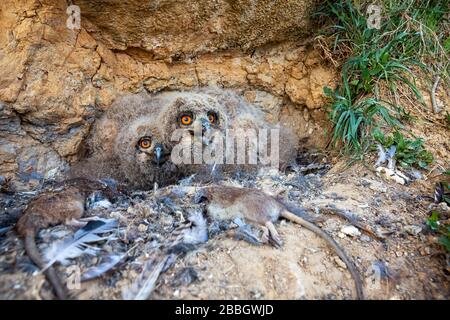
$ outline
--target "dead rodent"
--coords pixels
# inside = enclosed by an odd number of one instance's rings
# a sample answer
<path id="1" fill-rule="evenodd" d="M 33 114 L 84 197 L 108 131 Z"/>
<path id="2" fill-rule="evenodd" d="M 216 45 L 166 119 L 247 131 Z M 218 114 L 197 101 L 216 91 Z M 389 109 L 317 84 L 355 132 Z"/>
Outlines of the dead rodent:
<path id="1" fill-rule="evenodd" d="M 64 224 L 72 220 L 81 218 L 84 214 L 86 199 L 88 195 L 94 191 L 101 191 L 105 193 L 105 196 L 113 196 L 113 192 L 101 182 L 84 179 L 72 179 L 57 184 L 53 190 L 44 191 L 35 197 L 27 206 L 17 223 L 16 227 L 18 232 L 24 239 L 26 253 L 33 262 L 42 270 L 45 264 L 37 247 L 35 237 L 40 230 L 58 224 Z M 68 299 L 69 296 L 65 287 L 53 267 L 49 267 L 44 272 L 48 281 L 49 281 L 59 299 Z"/>
<path id="2" fill-rule="evenodd" d="M 279 247 L 282 243 L 275 228 L 273 223 L 282 218 L 286 219 L 299 224 L 323 238 L 336 252 L 339 257 L 344 261 L 354 280 L 358 299 L 364 299 L 361 278 L 355 266 L 337 242 L 324 231 L 312 223 L 290 212 L 284 205 L 274 198 L 261 191 L 252 189 L 213 185 L 202 188 L 196 193 L 196 201 L 205 201 L 207 214 L 213 219 L 222 220 L 232 220 L 240 218 L 247 222 L 255 224 L 261 227 L 265 234 L 267 241 L 271 241 Z"/>

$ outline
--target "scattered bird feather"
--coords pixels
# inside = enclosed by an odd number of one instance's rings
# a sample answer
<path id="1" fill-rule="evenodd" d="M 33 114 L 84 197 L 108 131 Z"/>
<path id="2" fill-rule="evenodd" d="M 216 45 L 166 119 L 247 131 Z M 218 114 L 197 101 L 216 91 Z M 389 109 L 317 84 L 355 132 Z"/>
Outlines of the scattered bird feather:
<path id="1" fill-rule="evenodd" d="M 393 145 L 386 151 L 381 144 L 378 143 L 377 146 L 378 154 L 378 158 L 375 164 L 375 167 L 379 167 L 387 161 L 388 163 L 387 168 L 391 169 L 389 170 L 394 170 L 395 166 L 395 161 L 394 157 L 396 152 L 396 147 L 397 146 Z"/>
<path id="2" fill-rule="evenodd" d="M 67 264 L 68 259 L 75 258 L 83 254 L 95 255 L 102 249 L 88 245 L 91 243 L 109 239 L 109 240 L 113 239 L 113 235 L 102 236 L 100 235 L 113 231 L 117 226 L 119 222 L 115 219 L 104 219 L 100 220 L 89 221 L 84 227 L 79 230 L 71 237 L 62 241 L 55 243 L 47 249 L 44 255 L 47 262 L 42 271 L 46 270 L 50 266 L 57 261 L 63 264 Z"/>
<path id="3" fill-rule="evenodd" d="M 237 218 L 232 221 L 239 227 L 237 228 L 235 235 L 236 239 L 246 241 L 254 245 L 261 245 L 262 243 L 258 233 L 254 229 L 251 225 L 247 224 L 240 218 Z"/>
<path id="4" fill-rule="evenodd" d="M 376 278 L 380 280 L 386 280 L 392 277 L 391 276 L 388 266 L 383 260 L 376 260 L 378 261 L 374 261 L 371 266 Z"/>
<path id="5" fill-rule="evenodd" d="M 39 269 L 34 263 L 26 261 L 18 261 L 16 265 L 17 269 L 23 272 L 31 274 L 38 274 L 40 270 Z"/>
<path id="6" fill-rule="evenodd" d="M 409 183 L 411 179 L 404 175 L 401 171 L 397 170 L 392 170 L 388 168 L 382 167 L 381 166 L 376 168 L 376 172 L 380 174 L 383 174 L 386 179 L 395 181 L 396 182 L 400 184 L 405 185 Z"/>
<path id="7" fill-rule="evenodd" d="M 423 176 L 420 171 L 417 170 L 413 168 L 408 168 L 405 172 L 406 175 L 412 180 L 418 180 L 423 178 Z"/>
<path id="8" fill-rule="evenodd" d="M 211 170 L 210 174 L 213 175 L 215 174 L 216 166 L 217 166 L 217 162 L 215 162 L 212 167 Z"/>
<path id="9" fill-rule="evenodd" d="M 388 166 L 387 167 L 391 170 L 395 170 L 395 166 L 396 162 L 394 158 L 396 151 L 396 146 L 394 145 L 392 145 L 389 149 L 387 153 Z"/>
<path id="10" fill-rule="evenodd" d="M 137 279 L 131 286 L 131 287 L 123 291 L 122 294 L 123 299 L 128 300 L 146 300 L 150 296 L 153 291 L 155 287 L 156 282 L 164 267 L 169 256 L 165 256 L 162 258 L 153 258 L 147 260 L 144 265 L 143 269 L 141 273 Z"/>
<path id="11" fill-rule="evenodd" d="M 47 231 L 50 235 L 50 241 L 53 241 L 62 239 L 72 234 L 72 232 L 63 226 L 59 226 L 57 227 Z M 41 233 L 42 235 L 42 230 Z"/>
<path id="12" fill-rule="evenodd" d="M 180 180 L 179 180 L 178 184 L 181 186 L 188 186 L 192 184 L 194 179 L 197 174 L 194 174 L 190 176 L 182 179 Z"/>
<path id="13" fill-rule="evenodd" d="M 178 257 L 178 255 L 174 254 L 169 254 L 163 267 L 161 273 L 166 272 L 175 262 Z"/>
<path id="14" fill-rule="evenodd" d="M 190 267 L 185 267 L 184 269 L 175 276 L 174 283 L 175 286 L 182 286 L 182 285 L 186 286 L 198 280 L 199 278 L 197 271 L 194 268 Z"/>
<path id="15" fill-rule="evenodd" d="M 233 222 L 234 223 L 239 227 L 243 227 L 247 225 L 246 224 L 240 217 L 238 217 L 234 219 Z"/>
<path id="16" fill-rule="evenodd" d="M 208 235 L 207 222 L 201 211 L 196 211 L 190 215 L 188 219 L 191 223 L 190 228 L 185 229 L 181 236 L 184 243 L 195 244 L 205 243 L 208 239 Z"/>
<path id="17" fill-rule="evenodd" d="M 127 253 L 120 255 L 115 254 L 111 254 L 104 257 L 99 264 L 89 269 L 81 275 L 81 282 L 86 281 L 94 279 L 99 277 L 113 269 L 115 266 L 127 256 Z"/>
<path id="18" fill-rule="evenodd" d="M 175 239 L 166 252 L 171 253 L 185 253 L 194 250 L 198 244 L 207 242 L 208 238 L 208 225 L 206 220 L 201 211 L 194 210 L 194 211 L 188 218 L 189 222 L 174 230 L 172 234 L 175 238 Z"/>
<path id="19" fill-rule="evenodd" d="M 378 158 L 375 164 L 376 167 L 380 166 L 380 165 L 385 163 L 387 160 L 387 155 L 382 145 L 378 143 L 377 146 L 378 154 Z"/>
<path id="20" fill-rule="evenodd" d="M 95 192 L 94 192 L 88 197 L 87 202 L 87 208 L 91 209 L 102 208 L 108 209 L 112 206 L 111 202 L 104 196 L 102 192 L 98 191 L 97 191 Z"/>
<path id="21" fill-rule="evenodd" d="M 434 197 L 435 203 L 439 203 L 443 201 L 444 189 L 444 184 L 440 182 L 438 183 L 436 183 L 435 191 L 434 193 Z"/>
<path id="22" fill-rule="evenodd" d="M 12 229 L 12 226 L 10 226 L 6 227 L 0 228 L 0 236 L 4 235 L 5 234 L 10 230 Z"/>

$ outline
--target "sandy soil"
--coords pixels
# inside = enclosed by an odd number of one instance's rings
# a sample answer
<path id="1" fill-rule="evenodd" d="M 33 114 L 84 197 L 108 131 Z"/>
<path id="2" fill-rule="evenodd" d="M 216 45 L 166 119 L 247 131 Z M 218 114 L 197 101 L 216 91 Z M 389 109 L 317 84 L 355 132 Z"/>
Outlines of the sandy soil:
<path id="1" fill-rule="evenodd" d="M 432 238 L 423 231 L 416 236 L 405 231 L 411 226 L 419 226 L 425 230 L 423 223 L 427 216 L 429 201 L 422 199 L 426 193 L 414 188 L 388 184 L 360 167 L 354 174 L 329 174 L 323 180 L 325 187 L 321 195 L 302 204 L 311 208 L 323 207 L 329 203 L 350 211 L 362 219 L 365 224 L 386 234 L 386 240 L 381 242 L 364 235 L 353 237 L 341 234 L 340 229 L 350 223 L 330 215 L 321 226 L 332 235 L 353 259 L 362 275 L 366 297 L 370 299 L 449 299 L 449 276 L 445 269 L 445 260 L 439 247 L 432 244 Z M 353 282 L 349 274 L 343 267 L 343 263 L 320 238 L 294 224 L 282 222 L 278 229 L 285 242 L 284 248 L 278 250 L 268 247 L 257 247 L 225 237 L 220 237 L 212 241 L 210 250 L 193 253 L 166 275 L 155 293 L 155 298 L 214 299 L 350 299 L 354 297 Z M 170 286 L 171 280 L 185 268 L 194 268 L 202 280 L 185 287 L 175 288 Z M 366 180 L 370 185 L 363 184 L 360 179 L 363 172 L 367 174 Z M 386 188 L 386 192 L 373 191 L 378 188 Z"/>
<path id="2" fill-rule="evenodd" d="M 296 205 L 306 208 L 309 215 L 323 220 L 318 224 L 333 236 L 355 263 L 363 279 L 365 295 L 370 299 L 448 299 L 450 295 L 449 286 L 449 273 L 445 253 L 425 224 L 430 211 L 432 189 L 430 184 L 418 181 L 407 186 L 385 181 L 371 170 L 359 164 L 342 171 L 343 163 L 337 163 L 326 173 L 318 171 L 304 176 L 293 172 L 280 176 L 264 175 L 238 183 L 259 188 L 269 193 L 277 193 Z M 234 229 L 223 232 L 184 255 L 180 255 L 169 269 L 161 274 L 150 299 L 355 299 L 353 281 L 344 264 L 320 237 L 285 220 L 276 225 L 285 245 L 280 250 L 267 245 L 257 246 L 233 237 Z M 139 276 L 145 262 L 162 243 L 169 241 L 175 229 L 185 222 L 187 199 L 169 206 L 161 205 L 161 200 L 149 192 L 136 194 L 127 202 L 105 209 L 90 210 L 87 214 L 118 218 L 126 232 L 121 234 L 121 239 L 101 244 L 104 254 L 132 249 L 127 259 L 111 272 L 98 279 L 82 283 L 81 290 L 75 290 L 79 299 L 121 299 L 123 293 Z M 31 265 L 15 232 L 11 230 L 0 239 L 0 299 L 50 299 L 53 295 L 43 276 Z M 346 234 L 342 228 L 351 225 L 348 221 L 324 209 L 328 204 L 349 211 L 365 226 L 384 239 L 378 240 L 360 230 L 353 235 Z M 45 249 L 54 239 L 66 236 L 74 232 L 71 228 L 60 226 L 40 232 L 41 249 Z M 99 262 L 98 257 L 83 256 L 72 261 L 70 266 L 57 266 L 60 273 L 70 279 L 71 266 L 77 266 L 83 271 Z"/>

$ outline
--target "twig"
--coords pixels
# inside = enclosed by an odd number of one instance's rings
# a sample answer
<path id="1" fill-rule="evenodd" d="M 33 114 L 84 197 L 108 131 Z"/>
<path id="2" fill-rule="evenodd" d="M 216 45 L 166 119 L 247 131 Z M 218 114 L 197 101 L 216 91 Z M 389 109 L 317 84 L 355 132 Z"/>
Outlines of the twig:
<path id="1" fill-rule="evenodd" d="M 346 220 L 352 224 L 353 225 L 360 229 L 365 233 L 375 239 L 379 241 L 383 241 L 384 239 L 373 231 L 358 221 L 356 219 L 351 212 L 344 210 L 331 206 L 327 206 L 325 207 L 319 208 L 321 212 L 329 213 L 334 214 Z"/>
<path id="2" fill-rule="evenodd" d="M 439 84 L 440 78 L 440 77 L 441 76 L 437 75 L 431 91 L 431 97 L 433 109 L 434 113 L 438 113 L 440 112 L 439 108 L 437 104 L 435 94 L 436 96 L 436 90 Z"/>
<path id="3" fill-rule="evenodd" d="M 427 119 L 427 117 L 413 102 L 403 91 L 401 87 L 399 86 L 397 89 L 402 95 L 409 103 L 409 104 L 417 110 L 423 118 L 422 120 L 427 123 L 430 124 L 434 124 L 446 128 L 446 125 L 442 125 L 444 124 L 438 122 L 431 119 Z"/>

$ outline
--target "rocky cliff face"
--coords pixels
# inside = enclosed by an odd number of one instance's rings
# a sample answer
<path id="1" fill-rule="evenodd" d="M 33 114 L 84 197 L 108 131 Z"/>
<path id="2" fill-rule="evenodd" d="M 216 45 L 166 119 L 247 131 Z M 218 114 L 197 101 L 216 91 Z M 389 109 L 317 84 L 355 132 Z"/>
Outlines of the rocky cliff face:
<path id="1" fill-rule="evenodd" d="M 281 121 L 293 127 L 301 138 L 309 138 L 308 144 L 320 144 L 323 135 L 324 111 L 323 85 L 333 86 L 334 73 L 308 41 L 308 31 L 312 29 L 309 15 L 316 1 L 240 0 L 143 1 L 133 0 L 93 1 L 89 0 L 71 1 L 81 9 L 81 29 L 67 28 L 67 8 L 71 3 L 60 0 L 3 0 L 0 5 L 0 105 L 0 183 L 11 178 L 14 189 L 27 188 L 38 183 L 40 179 L 56 174 L 77 158 L 78 151 L 92 124 L 102 111 L 106 109 L 118 95 L 131 92 L 187 89 L 199 86 L 219 86 L 238 90 L 249 100 L 261 106 L 270 120 Z"/>
<path id="2" fill-rule="evenodd" d="M 110 49 L 125 50 L 129 48 L 139 48 L 147 50 L 147 56 L 157 59 L 192 57 L 202 53 L 233 48 L 251 49 L 272 42 L 279 42 L 285 40 L 296 40 L 307 33 L 310 26 L 309 13 L 314 4 L 313 0 L 197 0 L 193 1 L 183 0 L 164 0 L 152 1 L 130 0 L 97 1 L 85 0 L 79 0 L 75 3 L 79 5 L 84 18 L 90 22 L 86 27 L 89 33 L 102 42 Z"/>

